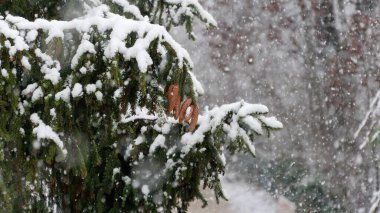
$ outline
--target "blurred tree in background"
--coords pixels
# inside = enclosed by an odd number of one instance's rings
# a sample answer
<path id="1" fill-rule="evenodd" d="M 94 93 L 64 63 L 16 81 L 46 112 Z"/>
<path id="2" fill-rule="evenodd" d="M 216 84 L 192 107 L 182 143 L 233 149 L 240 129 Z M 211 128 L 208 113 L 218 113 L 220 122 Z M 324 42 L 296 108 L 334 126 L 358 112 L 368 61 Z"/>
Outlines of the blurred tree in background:
<path id="1" fill-rule="evenodd" d="M 258 140 L 255 144 L 261 159 L 279 162 L 290 158 L 297 163 L 301 158 L 309 177 L 317 177 L 327 194 L 338 196 L 341 209 L 363 212 L 369 211 L 372 205 L 371 199 L 379 181 L 378 147 L 369 146 L 361 147 L 367 136 L 370 125 L 365 126 L 355 141 L 354 134 L 370 109 L 371 104 L 380 87 L 380 69 L 378 61 L 380 50 L 380 33 L 379 29 L 380 5 L 378 0 L 273 0 L 269 1 L 251 0 L 233 1 L 217 0 L 204 3 L 217 19 L 219 28 L 203 33 L 203 39 L 199 39 L 195 48 L 188 47 L 196 56 L 208 50 L 208 56 L 193 57 L 194 61 L 208 61 L 212 63 L 195 63 L 199 69 L 210 70 L 210 74 L 197 76 L 207 85 L 210 91 L 219 90 L 204 98 L 205 103 L 222 104 L 231 100 L 230 94 L 248 101 L 258 99 L 271 104 L 284 120 L 285 126 L 289 127 L 280 132 L 274 143 L 265 143 Z M 303 208 L 298 205 L 298 211 L 302 212 Z M 212 74 L 217 70 L 220 74 Z"/>

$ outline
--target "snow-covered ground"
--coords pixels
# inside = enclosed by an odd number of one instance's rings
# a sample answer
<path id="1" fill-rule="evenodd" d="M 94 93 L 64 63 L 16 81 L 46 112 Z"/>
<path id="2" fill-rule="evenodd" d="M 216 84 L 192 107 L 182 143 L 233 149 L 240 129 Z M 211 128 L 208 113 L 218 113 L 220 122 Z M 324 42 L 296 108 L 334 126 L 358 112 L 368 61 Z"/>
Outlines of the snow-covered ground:
<path id="1" fill-rule="evenodd" d="M 233 181 L 223 180 L 223 187 L 229 201 L 220 200 L 219 206 L 216 202 L 213 192 L 208 190 L 203 193 L 208 201 L 208 205 L 206 208 L 202 208 L 202 202 L 196 201 L 191 207 L 189 213 L 295 213 L 295 205 L 283 197 L 276 199 L 266 192 L 248 184 L 244 182 L 240 181 Z"/>

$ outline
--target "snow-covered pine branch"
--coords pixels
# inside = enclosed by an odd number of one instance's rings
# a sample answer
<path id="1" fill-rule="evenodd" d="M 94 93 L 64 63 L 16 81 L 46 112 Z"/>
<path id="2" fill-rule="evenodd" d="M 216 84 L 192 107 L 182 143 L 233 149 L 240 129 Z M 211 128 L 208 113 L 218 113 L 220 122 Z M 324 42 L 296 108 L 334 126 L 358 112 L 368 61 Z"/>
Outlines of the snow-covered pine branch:
<path id="1" fill-rule="evenodd" d="M 202 7 L 198 1 L 199 0 L 165 0 L 163 1 L 169 4 L 174 5 L 179 8 L 176 12 L 174 16 L 177 20 L 178 22 L 181 16 L 190 16 L 190 14 L 194 14 L 196 15 L 203 21 L 208 25 L 213 26 L 217 26 L 217 23 L 213 17 Z"/>
<path id="2" fill-rule="evenodd" d="M 171 1 L 111 0 L 104 5 L 95 0 L 87 0 L 85 15 L 68 21 L 40 19 L 32 21 L 9 14 L 0 19 L 0 175 L 0 189 L 9 193 L 0 195 L 0 208 L 2 198 L 7 201 L 7 210 L 32 211 L 34 206 L 41 206 L 42 210 L 52 211 L 53 205 L 65 211 L 77 212 L 85 210 L 101 212 L 115 210 L 153 212 L 169 212 L 174 208 L 185 210 L 194 198 L 204 200 L 199 188 L 201 182 L 214 190 L 217 197 L 223 197 L 219 175 L 224 173 L 226 162 L 223 152 L 227 149 L 233 153 L 239 151 L 255 154 L 253 142 L 256 137 L 274 130 L 282 128 L 282 124 L 273 117 L 267 117 L 268 109 L 264 106 L 239 102 L 220 106 L 191 117 L 195 132 L 189 132 L 187 124 L 180 123 L 170 115 L 166 115 L 169 102 L 169 88 L 175 83 L 177 90 L 176 105 L 189 98 L 193 104 L 197 104 L 197 97 L 206 93 L 192 71 L 193 65 L 188 52 L 172 38 L 167 30 L 173 25 L 186 24 L 189 34 L 194 14 L 210 25 L 216 25 L 215 21 L 196 0 Z M 23 205 L 8 207 L 8 200 L 22 199 Z M 14 180 L 13 172 L 18 177 L 29 177 Z M 19 182 L 26 186 L 20 188 Z M 88 5 L 97 5 L 93 9 Z"/>
<path id="3" fill-rule="evenodd" d="M 151 23 L 156 23 L 166 27 L 169 31 L 172 26 L 178 26 L 185 25 L 187 33 L 191 39 L 195 39 L 195 35 L 193 34 L 192 23 L 195 17 L 199 18 L 203 22 L 209 27 L 216 27 L 217 23 L 210 13 L 208 13 L 199 2 L 198 0 L 148 0 L 144 1 L 138 0 L 130 0 L 129 2 L 140 5 L 140 8 L 142 8 L 141 13 L 144 16 L 148 16 Z M 116 4 L 125 6 L 124 8 L 128 7 L 129 3 L 125 0 L 111 0 Z M 124 10 L 128 11 L 129 9 Z"/>
<path id="4" fill-rule="evenodd" d="M 236 147 L 255 155 L 255 149 L 252 140 L 257 136 L 263 135 L 266 130 L 268 136 L 272 130 L 274 130 L 283 128 L 283 124 L 274 117 L 268 117 L 264 116 L 268 113 L 268 109 L 266 106 L 259 104 L 250 104 L 243 101 L 229 104 L 228 104 L 213 108 L 212 110 L 207 110 L 199 117 L 198 124 L 198 129 L 193 133 L 186 133 L 181 136 L 180 140 L 182 148 L 179 150 L 182 155 L 186 155 L 194 147 L 204 141 L 206 137 L 213 137 L 214 132 L 223 133 L 223 136 L 219 134 L 218 137 L 213 138 L 212 140 L 219 140 L 219 143 L 227 146 Z M 134 114 L 129 111 L 123 116 L 119 123 L 122 124 L 133 122 L 137 120 L 146 120 L 148 125 L 153 127 L 153 129 L 159 134 L 159 137 L 166 136 L 170 137 L 171 128 L 178 125 L 178 121 L 170 117 L 168 118 L 163 115 L 157 114 L 150 114 L 148 110 L 139 108 Z M 149 123 L 153 120 L 153 124 Z M 140 135 L 137 137 L 144 137 Z M 198 147 L 197 150 L 202 149 Z"/>
<path id="5" fill-rule="evenodd" d="M 354 134 L 354 140 L 356 140 L 359 136 L 365 126 L 369 127 L 367 133 L 366 131 L 364 142 L 360 145 L 360 149 L 362 149 L 369 143 L 371 143 L 379 139 L 380 133 L 380 118 L 379 120 L 380 112 L 380 91 L 378 91 L 372 100 L 370 104 L 369 108 L 355 133 Z"/>

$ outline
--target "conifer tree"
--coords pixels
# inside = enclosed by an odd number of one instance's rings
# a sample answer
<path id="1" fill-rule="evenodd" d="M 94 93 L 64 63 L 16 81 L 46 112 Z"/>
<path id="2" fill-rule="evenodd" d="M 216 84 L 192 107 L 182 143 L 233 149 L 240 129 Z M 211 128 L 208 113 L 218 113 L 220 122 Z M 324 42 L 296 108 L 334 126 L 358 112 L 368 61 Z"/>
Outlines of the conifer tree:
<path id="1" fill-rule="evenodd" d="M 215 21 L 196 0 L 139 0 L 75 1 L 85 13 L 69 21 L 60 11 L 64 7 L 68 12 L 70 0 L 38 1 L 17 0 L 0 4 L 0 10 L 3 14 L 0 21 L 0 211 L 13 212 L 159 212 L 186 211 L 191 201 L 201 199 L 206 206 L 206 201 L 201 193 L 201 187 L 214 189 L 216 199 L 225 198 L 220 181 L 226 162 L 222 151 L 255 153 L 252 141 L 259 136 L 281 128 L 282 124 L 273 117 L 267 117 L 268 109 L 265 105 L 246 103 L 242 101 L 205 110 L 200 114 L 201 106 L 197 103 L 198 96 L 206 93 L 192 72 L 193 65 L 189 53 L 167 33 L 171 26 L 185 26 L 190 38 L 194 38 L 192 30 L 193 19 L 197 17 L 208 26 L 217 26 Z"/>

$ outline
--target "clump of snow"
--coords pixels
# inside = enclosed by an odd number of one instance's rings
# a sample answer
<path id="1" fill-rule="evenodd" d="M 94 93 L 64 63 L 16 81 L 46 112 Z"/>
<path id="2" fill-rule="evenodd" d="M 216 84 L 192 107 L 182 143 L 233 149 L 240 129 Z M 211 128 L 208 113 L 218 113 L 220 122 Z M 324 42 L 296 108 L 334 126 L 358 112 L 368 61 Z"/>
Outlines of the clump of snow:
<path id="1" fill-rule="evenodd" d="M 154 114 L 149 114 L 149 110 L 147 108 L 143 108 L 137 107 L 135 111 L 135 114 L 131 115 L 133 114 L 129 111 L 123 116 L 120 122 L 121 123 L 127 123 L 132 122 L 136 120 L 154 120 L 158 119 L 158 116 Z"/>
<path id="2" fill-rule="evenodd" d="M 165 136 L 164 136 L 160 134 L 160 135 L 157 136 L 154 141 L 151 145 L 149 149 L 149 154 L 153 154 L 158 147 L 165 148 L 166 148 L 165 144 L 165 140 L 166 140 Z"/>
<path id="3" fill-rule="evenodd" d="M 239 116 L 247 116 L 249 114 L 264 113 L 268 113 L 269 110 L 268 109 L 265 105 L 259 104 L 251 104 L 245 103 L 240 109 L 238 113 Z"/>
<path id="4" fill-rule="evenodd" d="M 99 91 L 97 91 L 96 90 L 95 95 L 98 101 L 102 101 L 103 99 L 103 93 Z"/>
<path id="5" fill-rule="evenodd" d="M 205 93 L 203 88 L 201 84 L 197 79 L 194 74 L 190 71 L 188 71 L 189 74 L 192 80 L 193 84 L 193 89 L 195 92 L 196 93 L 200 95 L 204 95 L 204 93 Z"/>
<path id="6" fill-rule="evenodd" d="M 55 108 L 51 108 L 53 109 L 50 109 L 50 116 L 52 116 L 53 120 L 56 116 L 56 112 Z"/>
<path id="7" fill-rule="evenodd" d="M 85 88 L 87 93 L 88 94 L 95 93 L 96 89 L 96 85 L 94 84 L 88 84 L 88 86 L 87 84 Z"/>
<path id="8" fill-rule="evenodd" d="M 38 88 L 34 90 L 32 97 L 32 102 L 34 102 L 42 98 L 44 95 L 42 90 L 41 87 L 38 87 Z"/>
<path id="9" fill-rule="evenodd" d="M 250 128 L 256 132 L 261 135 L 262 133 L 263 135 L 263 130 L 261 124 L 259 120 L 251 116 L 248 116 L 243 119 L 244 123 L 248 125 Z"/>
<path id="10" fill-rule="evenodd" d="M 259 119 L 267 126 L 275 129 L 279 129 L 283 128 L 283 124 L 276 119 L 278 118 L 272 117 L 268 117 L 260 116 Z"/>
<path id="11" fill-rule="evenodd" d="M 62 100 L 67 103 L 70 103 L 70 89 L 71 88 L 67 87 L 65 89 L 57 93 L 56 92 L 55 99 L 57 101 Z"/>
<path id="12" fill-rule="evenodd" d="M 161 128 L 161 132 L 164 134 L 169 134 L 171 126 L 170 124 L 166 123 L 165 122 Z"/>
<path id="13" fill-rule="evenodd" d="M 86 74 L 88 70 L 87 69 L 86 67 L 81 67 L 79 70 L 80 73 L 85 74 Z"/>
<path id="14" fill-rule="evenodd" d="M 113 173 L 112 177 L 116 176 L 115 175 L 120 173 L 120 168 L 114 168 L 113 171 Z"/>
<path id="15" fill-rule="evenodd" d="M 192 7 L 196 8 L 202 20 L 204 20 L 208 25 L 217 26 L 217 23 L 213 17 L 202 7 L 198 1 L 199 0 L 165 0 L 165 2 L 172 4 L 176 4 L 181 6 L 181 8 L 176 16 L 179 17 L 183 14 L 187 15 L 193 13 L 191 12 L 192 8 Z"/>
<path id="16" fill-rule="evenodd" d="M 33 135 L 34 133 L 37 137 L 38 142 L 39 141 L 42 139 L 47 139 L 51 140 L 61 149 L 64 156 L 66 156 L 67 152 L 61 139 L 60 139 L 58 134 L 54 132 L 52 128 L 44 123 L 36 113 L 33 113 L 30 117 L 31 122 L 36 125 L 38 125 L 34 128 L 33 129 Z"/>
<path id="17" fill-rule="evenodd" d="M 71 92 L 71 93 L 73 97 L 73 98 L 80 97 L 83 95 L 83 88 L 81 84 L 80 83 L 76 83 L 73 88 Z"/>
<path id="18" fill-rule="evenodd" d="M 121 97 L 122 89 L 123 88 L 117 88 L 119 89 L 115 90 L 113 98 L 116 99 Z"/>
<path id="19" fill-rule="evenodd" d="M 38 86 L 38 84 L 36 83 L 32 83 L 34 84 L 29 84 L 21 93 L 22 95 L 27 96 L 31 96 Z"/>
<path id="20" fill-rule="evenodd" d="M 36 56 L 39 58 L 43 61 L 43 65 L 41 67 L 41 72 L 46 75 L 44 75 L 44 78 L 51 81 L 53 85 L 55 85 L 60 81 L 61 77 L 59 72 L 61 69 L 60 63 L 58 61 L 54 60 L 48 55 L 44 53 L 39 49 L 36 49 L 35 52 Z"/>
<path id="21" fill-rule="evenodd" d="M 1 73 L 4 78 L 8 78 L 9 76 L 8 71 L 5 69 L 1 69 Z"/>
<path id="22" fill-rule="evenodd" d="M 26 37 L 26 41 L 30 43 L 36 40 L 36 39 L 38 35 L 38 34 L 37 30 L 31 30 L 27 33 Z"/>
<path id="23" fill-rule="evenodd" d="M 78 47 L 76 53 L 73 57 L 71 64 L 71 68 L 74 69 L 78 64 L 80 58 L 83 54 L 88 52 L 89 53 L 95 54 L 96 53 L 95 48 L 93 44 L 87 40 L 83 40 L 79 46 Z"/>
<path id="24" fill-rule="evenodd" d="M 139 136 L 134 140 L 135 144 L 135 145 L 139 145 L 143 143 L 145 141 L 143 136 Z"/>
<path id="25" fill-rule="evenodd" d="M 123 176 L 122 179 L 125 183 L 126 185 L 130 185 L 131 183 L 131 178 L 127 176 Z"/>
<path id="26" fill-rule="evenodd" d="M 143 185 L 141 189 L 142 192 L 145 197 L 147 197 L 148 196 L 150 192 L 149 187 L 148 185 Z"/>
<path id="27" fill-rule="evenodd" d="M 101 89 L 103 85 L 101 81 L 99 80 L 97 80 L 96 83 L 96 87 L 97 89 Z"/>
<path id="28" fill-rule="evenodd" d="M 134 6 L 135 5 L 130 5 L 128 1 L 124 0 L 112 0 L 112 2 L 122 7 L 123 8 L 123 12 L 132 14 L 134 16 L 139 20 L 144 20 L 148 21 L 148 17 L 147 16 L 145 17 L 142 16 L 138 7 Z"/>
<path id="29" fill-rule="evenodd" d="M 24 67 L 28 70 L 32 70 L 30 69 L 32 68 L 30 63 L 29 62 L 28 58 L 24 56 L 23 56 L 21 60 L 21 62 L 23 66 Z"/>
<path id="30" fill-rule="evenodd" d="M 18 104 L 19 114 L 22 115 L 25 113 L 25 109 L 23 104 L 19 102 Z"/>

